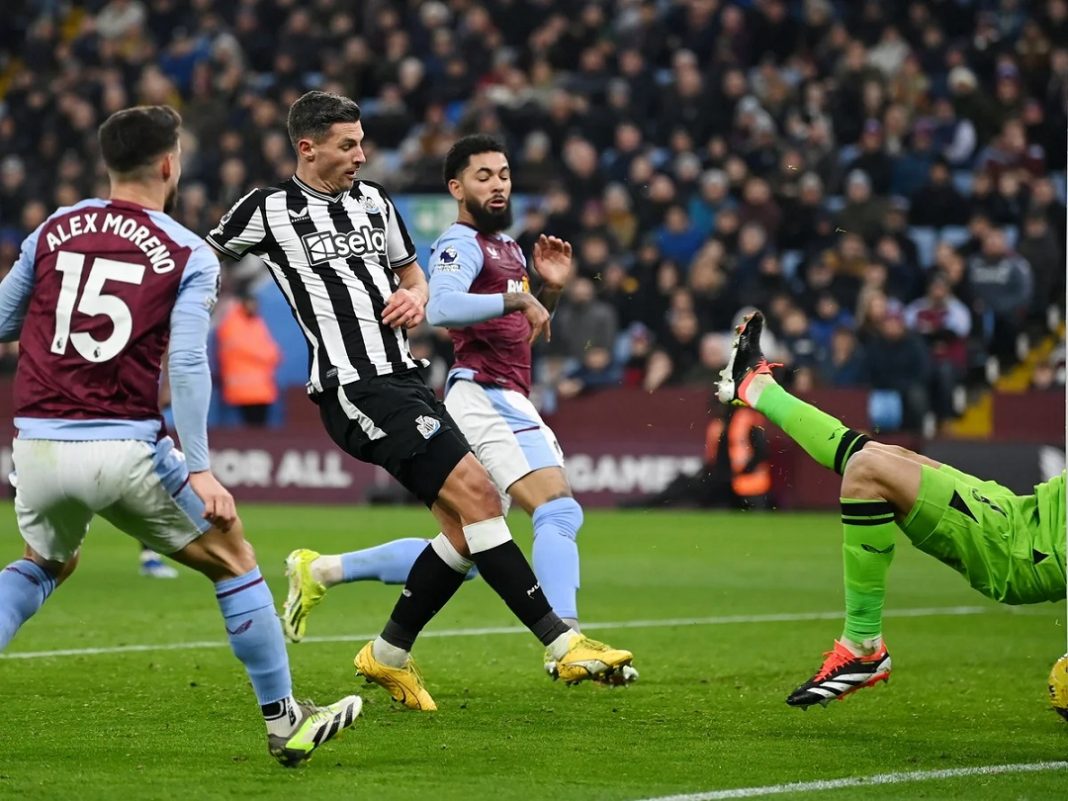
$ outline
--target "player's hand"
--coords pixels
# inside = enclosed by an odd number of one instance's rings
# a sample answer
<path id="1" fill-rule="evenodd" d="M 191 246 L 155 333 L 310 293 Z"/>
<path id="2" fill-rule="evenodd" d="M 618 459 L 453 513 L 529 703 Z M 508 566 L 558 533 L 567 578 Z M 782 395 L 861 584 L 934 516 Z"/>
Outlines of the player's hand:
<path id="1" fill-rule="evenodd" d="M 413 328 L 421 323 L 425 316 L 426 300 L 410 290 L 402 288 L 395 291 L 388 299 L 383 311 L 382 322 L 393 328 Z"/>
<path id="2" fill-rule="evenodd" d="M 523 296 L 526 300 L 521 309 L 531 326 L 531 332 L 528 342 L 532 345 L 543 332 L 547 343 L 551 340 L 551 316 L 547 309 L 532 295 L 524 294 Z"/>
<path id="3" fill-rule="evenodd" d="M 235 502 L 230 492 L 223 487 L 209 470 L 190 473 L 190 486 L 206 507 L 202 516 L 223 532 L 229 531 L 237 517 Z"/>
<path id="4" fill-rule="evenodd" d="M 570 243 L 559 238 L 542 234 L 535 243 L 533 249 L 533 257 L 535 270 L 545 283 L 555 289 L 562 289 L 566 283 L 570 275 L 572 267 L 572 247 Z"/>

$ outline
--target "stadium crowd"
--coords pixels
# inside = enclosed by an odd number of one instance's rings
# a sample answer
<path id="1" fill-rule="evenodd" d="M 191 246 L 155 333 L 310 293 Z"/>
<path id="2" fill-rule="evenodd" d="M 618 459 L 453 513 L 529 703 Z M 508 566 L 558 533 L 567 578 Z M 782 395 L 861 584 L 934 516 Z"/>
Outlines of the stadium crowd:
<path id="1" fill-rule="evenodd" d="M 768 312 L 773 355 L 790 366 L 794 384 L 873 388 L 886 400 L 881 421 L 911 427 L 958 414 L 965 385 L 990 380 L 1064 317 L 1066 129 L 1068 125 L 1068 0 L 934 0 L 911 2 L 820 0 L 615 0 L 575 3 L 564 0 L 236 0 L 230 4 L 205 0 L 28 0 L 0 31 L 0 264 L 11 265 L 22 239 L 56 207 L 108 191 L 96 151 L 95 128 L 111 112 L 134 103 L 169 103 L 181 111 L 187 128 L 179 221 L 204 235 L 249 188 L 290 177 L 295 165 L 285 129 L 286 108 L 313 87 L 350 95 L 363 105 L 368 161 L 360 173 L 394 193 L 441 192 L 441 158 L 457 135 L 478 131 L 502 137 L 512 153 L 517 204 L 515 237 L 527 248 L 543 230 L 574 242 L 577 273 L 557 314 L 552 344 L 539 352 L 538 371 L 546 395 L 569 396 L 616 383 L 644 387 L 712 380 L 726 358 L 729 331 L 742 309 L 756 304 Z M 413 337 L 413 348 L 441 366 L 448 357 L 448 339 L 427 329 Z M 1063 347 L 1033 371 L 1036 387 L 1064 384 Z"/>

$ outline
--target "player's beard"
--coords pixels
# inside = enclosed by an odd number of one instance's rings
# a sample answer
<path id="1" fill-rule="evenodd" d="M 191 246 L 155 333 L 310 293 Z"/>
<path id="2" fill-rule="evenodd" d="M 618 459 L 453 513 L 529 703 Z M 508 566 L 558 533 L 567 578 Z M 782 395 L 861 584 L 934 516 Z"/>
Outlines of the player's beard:
<path id="1" fill-rule="evenodd" d="M 169 190 L 164 202 L 163 209 L 164 213 L 171 215 L 177 206 L 178 196 L 178 186 L 176 185 Z"/>
<path id="2" fill-rule="evenodd" d="M 487 234 L 495 234 L 511 227 L 513 220 L 512 210 L 509 198 L 504 208 L 499 211 L 493 211 L 488 208 L 488 200 L 487 205 L 465 202 L 465 207 L 475 223 L 475 227 L 481 232 Z"/>

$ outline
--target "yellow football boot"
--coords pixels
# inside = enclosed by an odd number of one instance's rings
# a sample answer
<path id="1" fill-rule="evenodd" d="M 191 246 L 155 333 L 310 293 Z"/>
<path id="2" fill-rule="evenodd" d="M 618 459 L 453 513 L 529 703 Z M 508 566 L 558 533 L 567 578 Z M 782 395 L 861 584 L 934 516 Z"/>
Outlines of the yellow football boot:
<path id="1" fill-rule="evenodd" d="M 289 581 L 289 589 L 281 617 L 283 630 L 287 639 L 292 642 L 299 642 L 305 637 L 308 615 L 312 609 L 320 603 L 326 592 L 327 588 L 312 576 L 311 565 L 321 554 L 308 549 L 298 549 L 290 553 L 285 562 L 285 573 Z"/>
<path id="2" fill-rule="evenodd" d="M 357 674 L 362 676 L 370 683 L 378 684 L 391 694 L 393 699 L 402 703 L 409 708 L 421 711 L 437 711 L 436 704 L 424 686 L 423 680 L 410 656 L 404 668 L 396 668 L 383 664 L 375 658 L 373 651 L 373 641 L 366 644 L 355 657 L 354 662 Z"/>
<path id="3" fill-rule="evenodd" d="M 570 685 L 589 680 L 611 685 L 627 684 L 638 678 L 638 672 L 632 667 L 633 654 L 627 650 L 617 649 L 577 633 L 570 642 L 567 653 L 560 660 L 553 660 L 547 652 L 545 668 L 554 679 L 559 679 Z"/>

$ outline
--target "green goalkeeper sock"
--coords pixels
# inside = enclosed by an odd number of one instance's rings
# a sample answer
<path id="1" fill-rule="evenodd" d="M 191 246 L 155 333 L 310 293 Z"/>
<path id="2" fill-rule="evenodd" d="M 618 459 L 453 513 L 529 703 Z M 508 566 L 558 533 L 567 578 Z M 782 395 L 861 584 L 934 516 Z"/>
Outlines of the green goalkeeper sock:
<path id="1" fill-rule="evenodd" d="M 819 464 L 842 474 L 849 458 L 871 439 L 865 435 L 847 427 L 840 421 L 811 405 L 793 396 L 776 383 L 770 383 L 762 389 L 756 401 L 755 408 L 778 426 L 797 443 Z"/>
<path id="2" fill-rule="evenodd" d="M 843 533 L 843 557 L 846 615 L 843 637 L 858 643 L 881 636 L 887 572 L 893 559 L 897 527 L 892 506 L 888 502 L 879 500 L 854 500 L 841 498 Z"/>

